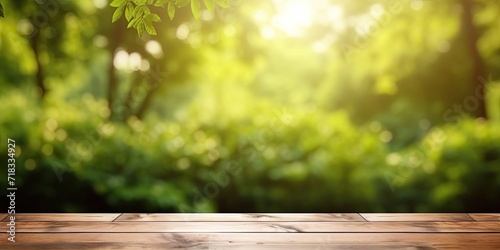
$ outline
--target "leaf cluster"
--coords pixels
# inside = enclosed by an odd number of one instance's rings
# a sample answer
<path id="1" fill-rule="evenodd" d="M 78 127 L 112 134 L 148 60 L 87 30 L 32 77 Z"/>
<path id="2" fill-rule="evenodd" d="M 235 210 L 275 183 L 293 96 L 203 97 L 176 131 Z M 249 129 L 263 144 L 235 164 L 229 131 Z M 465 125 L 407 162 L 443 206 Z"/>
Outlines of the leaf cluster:
<path id="1" fill-rule="evenodd" d="M 202 8 L 201 0 L 113 0 L 109 5 L 116 8 L 111 19 L 113 23 L 120 19 L 125 13 L 125 17 L 128 23 L 127 28 L 131 28 L 132 27 L 136 29 L 139 36 L 142 36 L 145 30 L 150 35 L 156 35 L 157 33 L 155 27 L 153 26 L 153 22 L 160 22 L 161 20 L 160 16 L 151 12 L 150 7 L 158 7 L 165 8 L 170 19 L 173 20 L 177 9 L 190 5 L 193 16 L 197 19 L 200 17 Z M 210 12 L 214 13 L 216 5 L 223 8 L 229 8 L 230 4 L 229 0 L 203 0 L 205 6 Z"/>

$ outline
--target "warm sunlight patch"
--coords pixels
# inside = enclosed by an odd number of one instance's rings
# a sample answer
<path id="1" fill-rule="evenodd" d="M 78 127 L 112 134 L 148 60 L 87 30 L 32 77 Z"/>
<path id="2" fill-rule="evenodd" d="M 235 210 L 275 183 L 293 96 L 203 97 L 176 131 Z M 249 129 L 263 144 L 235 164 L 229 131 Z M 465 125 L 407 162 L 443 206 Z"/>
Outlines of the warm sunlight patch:
<path id="1" fill-rule="evenodd" d="M 281 30 L 290 36 L 294 36 L 298 37 L 303 35 L 304 30 L 312 24 L 315 11 L 314 5 L 317 4 L 309 1 L 299 0 L 275 0 L 276 5 L 280 7 L 277 10 L 277 14 L 274 16 L 272 21 L 274 26 Z"/>

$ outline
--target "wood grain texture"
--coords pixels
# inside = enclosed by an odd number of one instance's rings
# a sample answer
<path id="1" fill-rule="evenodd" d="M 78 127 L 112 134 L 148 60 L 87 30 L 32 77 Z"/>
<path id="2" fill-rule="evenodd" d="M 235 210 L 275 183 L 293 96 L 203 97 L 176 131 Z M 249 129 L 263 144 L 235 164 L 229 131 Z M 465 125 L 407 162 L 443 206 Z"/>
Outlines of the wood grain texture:
<path id="1" fill-rule="evenodd" d="M 259 249 L 263 248 L 270 249 L 301 249 L 352 249 L 351 245 L 354 249 L 366 248 L 371 249 L 397 248 L 412 249 L 497 249 L 500 245 L 500 233 L 473 233 L 469 234 L 457 233 L 368 233 L 364 234 L 354 233 L 313 233 L 301 234 L 279 233 L 188 233 L 181 234 L 171 233 L 89 233 L 77 234 L 65 233 L 61 234 L 27 233 L 16 237 L 17 243 L 7 243 L 5 237 L 0 238 L 0 244 L 10 244 L 8 249 L 136 249 L 171 249 L 175 248 L 186 249 Z"/>
<path id="2" fill-rule="evenodd" d="M 476 221 L 500 221 L 500 214 L 483 214 L 473 213 L 469 213 L 469 216 L 475 220 Z"/>
<path id="3" fill-rule="evenodd" d="M 0 221 L 2 221 L 7 218 L 8 214 L 0 213 Z"/>
<path id="4" fill-rule="evenodd" d="M 340 214 L 16 214 L 16 243 L 9 242 L 5 233 L 0 239 L 0 249 L 143 249 L 285 249 L 289 250 L 300 249 L 485 249 L 500 249 L 500 214 Z"/>
<path id="5" fill-rule="evenodd" d="M 378 232 L 382 233 L 397 232 L 414 232 L 418 233 L 425 232 L 453 232 L 472 233 L 489 232 L 500 233 L 500 222 L 208 222 L 118 222 L 19 222 L 16 231 L 21 233 L 24 232 L 36 233 L 34 232 L 71 233 L 83 233 L 96 232 L 103 233 L 124 232 L 185 233 L 227 233 L 234 232 L 243 233 L 266 232 L 281 232 L 298 233 L 321 232 L 349 232 L 363 233 Z"/>
<path id="6" fill-rule="evenodd" d="M 144 250 L 184 249 L 200 249 L 223 250 L 253 250 L 257 249 L 262 250 L 286 250 L 324 249 L 343 250 L 347 249 L 354 250 L 366 250 L 367 248 L 373 250 L 400 249 L 407 250 L 419 250 L 424 248 L 408 244 L 397 244 L 367 245 L 355 245 L 351 244 L 347 245 L 342 244 L 325 246 L 319 245 L 302 244 L 298 245 L 286 244 L 271 244 L 249 245 L 234 244 L 226 245 L 211 244 L 205 245 L 196 245 L 182 246 L 165 243 L 140 243 L 126 244 L 119 242 L 113 243 L 69 243 L 60 243 L 38 244 L 28 243 L 16 244 L 8 249 L 15 250 L 38 250 L 42 249 L 59 250 L 65 250 L 69 249 L 76 250 L 88 250 L 92 249 L 99 250 L 114 250 L 118 249 L 125 250 L 135 250 L 139 249 Z M 468 249 L 465 247 L 452 248 L 455 249 Z M 475 245 L 474 247 L 483 247 L 481 246 Z"/>
<path id="7" fill-rule="evenodd" d="M 88 222 L 92 221 L 97 222 L 111 222 L 121 214 L 119 213 L 42 213 L 38 214 L 30 213 L 17 213 L 16 216 L 16 222 L 21 221 L 27 221 L 25 222 L 32 221 L 64 221 L 71 222 L 69 221 L 82 222 Z M 6 221 L 6 218 L 2 220 Z"/>
<path id="8" fill-rule="evenodd" d="M 474 221 L 468 214 L 464 213 L 390 213 L 392 214 L 384 213 L 361 213 L 360 215 L 368 221 L 376 222 L 381 221 L 387 221 L 387 222 L 391 221 L 395 222 L 396 221 Z"/>
<path id="9" fill-rule="evenodd" d="M 334 214 L 330 213 L 323 213 L 311 214 L 307 213 L 285 214 L 282 213 L 278 214 L 244 213 L 245 214 L 237 213 L 212 214 L 210 213 L 186 213 L 182 214 L 178 213 L 146 214 L 141 214 L 125 213 L 115 220 L 118 221 L 141 221 L 172 222 L 176 221 L 181 222 L 186 222 L 190 221 L 195 222 L 215 222 L 219 221 L 226 222 L 239 222 L 262 221 L 276 222 L 277 221 L 321 221 L 325 222 L 330 221 L 365 221 L 359 214 L 355 213 Z"/>

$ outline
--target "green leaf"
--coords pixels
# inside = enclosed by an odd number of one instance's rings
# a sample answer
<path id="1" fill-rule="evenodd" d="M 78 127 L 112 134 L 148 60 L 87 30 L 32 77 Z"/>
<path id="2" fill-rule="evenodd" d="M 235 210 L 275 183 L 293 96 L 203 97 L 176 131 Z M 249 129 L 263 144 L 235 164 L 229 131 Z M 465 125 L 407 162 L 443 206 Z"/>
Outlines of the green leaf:
<path id="1" fill-rule="evenodd" d="M 118 7 L 113 14 L 112 19 L 112 23 L 116 22 L 122 15 L 123 14 L 125 9 L 125 5 L 122 5 Z"/>
<path id="2" fill-rule="evenodd" d="M 1 3 L 0 4 L 0 17 L 3 18 L 4 18 L 4 9 Z"/>
<path id="3" fill-rule="evenodd" d="M 126 6 L 125 12 L 125 16 L 128 22 L 129 21 L 132 19 L 133 15 L 134 6 L 133 5 L 131 2 L 128 2 Z"/>
<path id="4" fill-rule="evenodd" d="M 173 20 L 173 19 L 175 15 L 176 8 L 173 0 L 171 0 L 170 2 L 169 0 L 168 7 L 168 15 L 171 20 Z"/>
<path id="5" fill-rule="evenodd" d="M 128 1 L 126 0 L 113 0 L 110 4 L 110 6 L 114 7 L 118 7 L 123 5 Z"/>
<path id="6" fill-rule="evenodd" d="M 134 1 L 137 5 L 141 5 L 141 6 L 145 5 L 147 0 L 134 0 Z"/>
<path id="7" fill-rule="evenodd" d="M 136 19 L 132 19 L 127 26 L 127 29 L 131 27 L 135 27 L 140 19 L 141 18 L 134 18 Z"/>
<path id="8" fill-rule="evenodd" d="M 133 27 L 137 29 L 139 25 L 143 23 L 143 18 L 141 17 L 139 18 L 137 18 L 137 20 L 133 25 Z"/>
<path id="9" fill-rule="evenodd" d="M 145 29 L 145 25 L 143 21 L 139 21 L 141 22 L 138 22 L 138 26 L 135 28 L 137 28 L 138 36 L 141 37 L 142 37 L 143 34 Z"/>
<path id="10" fill-rule="evenodd" d="M 205 5 L 209 11 L 214 12 L 215 6 L 215 0 L 204 0 Z"/>
<path id="11" fill-rule="evenodd" d="M 154 3 L 155 6 L 158 7 L 163 7 L 167 2 L 167 0 L 156 0 Z"/>
<path id="12" fill-rule="evenodd" d="M 193 14 L 195 18 L 195 19 L 199 19 L 201 12 L 201 6 L 199 0 L 191 0 L 191 9 Z"/>
<path id="13" fill-rule="evenodd" d="M 223 8 L 227 8 L 231 7 L 229 0 L 215 0 L 216 4 Z"/>
<path id="14" fill-rule="evenodd" d="M 160 22 L 161 20 L 161 19 L 157 14 L 153 13 L 149 13 L 145 18 L 147 20 L 153 22 Z"/>
<path id="15" fill-rule="evenodd" d="M 136 17 L 142 16 L 144 14 L 144 10 L 145 6 L 136 6 L 133 12 L 133 16 Z"/>
<path id="16" fill-rule="evenodd" d="M 175 0 L 175 5 L 179 7 L 183 7 L 188 5 L 189 4 L 191 0 Z"/>
<path id="17" fill-rule="evenodd" d="M 157 35 L 157 33 L 151 21 L 147 20 L 145 20 L 144 25 L 145 23 L 145 28 L 147 33 L 151 35 Z"/>

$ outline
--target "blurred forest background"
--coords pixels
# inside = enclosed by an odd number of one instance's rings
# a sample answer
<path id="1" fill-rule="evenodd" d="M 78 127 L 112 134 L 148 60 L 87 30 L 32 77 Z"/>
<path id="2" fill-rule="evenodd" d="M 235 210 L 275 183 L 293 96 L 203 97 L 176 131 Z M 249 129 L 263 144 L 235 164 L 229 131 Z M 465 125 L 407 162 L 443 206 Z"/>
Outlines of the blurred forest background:
<path id="1" fill-rule="evenodd" d="M 111 23 L 115 8 L 106 0 L 73 1 L 65 0 L 1 0 L 6 15 L 0 22 L 0 127 L 2 174 L 0 186 L 7 187 L 7 137 L 16 141 L 16 212 L 380 212 L 500 212 L 500 0 L 391 1 L 387 0 L 354 1 L 348 0 L 232 0 L 230 8 L 217 8 L 210 13 L 200 0 L 202 11 L 197 20 L 189 7 L 177 8 L 174 19 L 170 21 L 166 8 L 150 6 L 162 21 L 153 23 L 157 35 L 138 35 L 134 28 L 128 29 L 125 17 Z"/>

